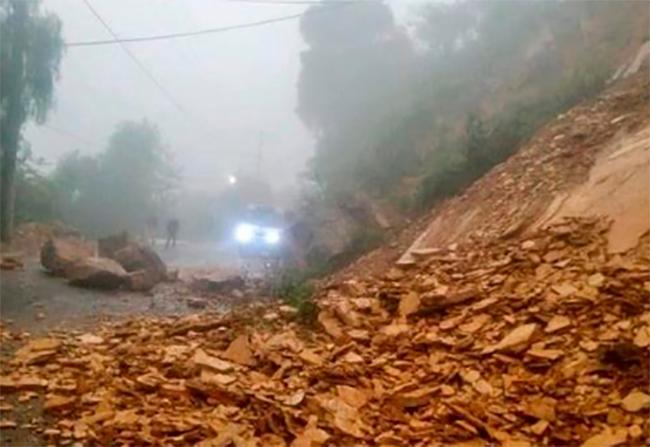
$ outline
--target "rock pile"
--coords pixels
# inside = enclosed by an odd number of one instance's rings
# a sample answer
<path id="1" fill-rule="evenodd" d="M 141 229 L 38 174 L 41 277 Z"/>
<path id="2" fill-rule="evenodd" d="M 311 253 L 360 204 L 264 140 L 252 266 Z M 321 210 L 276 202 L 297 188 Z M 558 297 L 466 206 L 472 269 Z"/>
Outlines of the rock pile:
<path id="1" fill-rule="evenodd" d="M 430 227 L 416 246 L 436 246 L 475 239 L 490 239 L 522 234 L 532 227 L 548 212 L 559 205 L 561 201 L 573 188 L 586 182 L 592 167 L 599 154 L 610 143 L 623 135 L 634 134 L 647 125 L 650 118 L 647 105 L 650 100 L 650 80 L 645 73 L 612 86 L 593 100 L 583 102 L 562 114 L 538 131 L 535 136 L 504 162 L 496 166 L 460 194 L 435 207 L 427 218 Z"/>
<path id="2" fill-rule="evenodd" d="M 192 316 L 184 319 L 139 319 L 102 328 L 95 333 L 68 333 L 32 340 L 19 349 L 0 376 L 0 389 L 5 396 L 42 397 L 48 419 L 34 421 L 33 429 L 53 444 L 111 445 L 288 446 L 503 446 L 564 445 L 590 447 L 645 444 L 649 437 L 650 394 L 648 369 L 650 338 L 650 249 L 647 236 L 634 251 L 612 257 L 606 250 L 607 224 L 601 221 L 570 220 L 538 232 L 524 240 L 421 251 L 416 254 L 418 262 L 408 270 L 390 270 L 381 281 L 359 278 L 335 284 L 321 291 L 318 329 L 308 330 L 290 320 L 291 307 L 251 309 L 249 314 Z"/>
<path id="3" fill-rule="evenodd" d="M 97 288 L 114 289 L 124 286 L 135 291 L 148 291 L 158 283 L 168 278 L 167 267 L 155 252 L 150 248 L 130 240 L 126 232 L 115 236 L 110 236 L 97 241 L 99 256 L 95 256 L 95 245 L 79 238 L 50 238 L 43 246 L 41 250 L 41 264 L 54 275 L 62 276 L 68 279 L 72 285 Z"/>

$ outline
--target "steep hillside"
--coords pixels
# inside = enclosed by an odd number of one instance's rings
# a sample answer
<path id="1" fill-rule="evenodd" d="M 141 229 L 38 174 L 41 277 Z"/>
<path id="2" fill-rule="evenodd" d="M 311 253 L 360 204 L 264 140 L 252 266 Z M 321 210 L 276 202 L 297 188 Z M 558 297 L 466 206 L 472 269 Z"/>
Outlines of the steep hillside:
<path id="1" fill-rule="evenodd" d="M 647 127 L 650 117 L 647 104 L 650 97 L 650 82 L 645 71 L 612 87 L 596 99 L 582 104 L 561 115 L 542 129 L 519 151 L 505 162 L 497 166 L 461 194 L 436 207 L 428 218 L 431 223 L 410 249 L 437 247 L 478 238 L 504 238 L 523 233 L 553 215 L 581 215 L 604 214 L 620 222 L 629 221 L 628 216 L 619 216 L 615 208 L 608 207 L 580 206 L 568 199 L 574 193 L 581 195 L 578 189 L 599 174 L 591 172 L 597 162 L 597 171 L 608 170 L 602 166 L 615 162 L 616 158 L 613 153 L 621 144 L 636 148 L 637 162 L 630 165 L 624 163 L 613 170 L 631 169 L 630 174 L 639 171 L 641 176 L 634 181 L 641 187 L 648 178 L 635 166 L 647 159 Z M 639 222 L 643 214 L 649 215 L 647 194 L 640 193 L 627 198 L 627 188 L 609 190 L 599 200 L 614 203 L 627 202 L 631 199 L 638 200 L 627 208 L 639 212 Z M 641 235 L 645 227 L 639 223 L 634 235 Z M 400 260 L 404 265 L 413 260 L 408 254 Z"/>

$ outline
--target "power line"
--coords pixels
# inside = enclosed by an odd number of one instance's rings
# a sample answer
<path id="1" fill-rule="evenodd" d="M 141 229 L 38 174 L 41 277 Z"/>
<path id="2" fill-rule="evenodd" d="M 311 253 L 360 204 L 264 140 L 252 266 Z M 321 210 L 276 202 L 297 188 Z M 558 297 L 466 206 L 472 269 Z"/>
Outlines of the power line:
<path id="1" fill-rule="evenodd" d="M 251 28 L 276 23 L 298 19 L 302 17 L 305 13 L 301 13 L 241 24 L 187 32 L 172 33 L 159 35 L 125 38 L 119 38 L 111 31 L 114 39 L 108 40 L 80 41 L 66 43 L 67 47 L 97 46 L 102 45 L 120 44 L 126 51 L 130 53 L 124 46 L 123 43 L 129 43 L 182 38 L 208 34 L 220 33 L 240 29 Z M 324 2 L 318 1 L 313 3 L 328 5 L 335 3 L 328 7 L 315 11 L 319 13 L 330 12 L 344 6 L 348 6 L 357 3 L 361 3 L 361 0 L 348 1 Z M 83 1 L 88 5 L 88 0 Z M 238 1 L 244 2 L 244 0 L 231 0 Z"/>
<path id="2" fill-rule="evenodd" d="M 120 39 L 110 26 L 93 7 L 88 0 L 83 0 L 88 8 L 97 19 L 111 35 L 124 51 L 131 59 L 159 90 L 179 111 L 183 112 L 184 110 L 180 104 L 174 97 L 155 77 L 147 68 L 129 49 Z"/>
<path id="3" fill-rule="evenodd" d="M 380 2 L 380 0 L 330 0 L 326 1 L 310 0 L 227 0 L 227 2 L 232 3 L 244 3 L 261 4 L 272 5 L 276 4 L 281 5 L 286 5 L 321 4 L 326 5 L 343 4 L 366 3 Z"/>

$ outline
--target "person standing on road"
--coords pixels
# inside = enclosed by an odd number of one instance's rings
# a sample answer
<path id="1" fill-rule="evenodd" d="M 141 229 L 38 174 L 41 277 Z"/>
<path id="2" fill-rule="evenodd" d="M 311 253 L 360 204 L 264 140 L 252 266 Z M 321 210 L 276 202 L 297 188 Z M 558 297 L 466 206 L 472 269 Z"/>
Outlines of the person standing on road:
<path id="1" fill-rule="evenodd" d="M 167 223 L 167 238 L 165 248 L 168 248 L 171 244 L 171 246 L 175 246 L 180 224 L 177 218 L 171 218 Z"/>

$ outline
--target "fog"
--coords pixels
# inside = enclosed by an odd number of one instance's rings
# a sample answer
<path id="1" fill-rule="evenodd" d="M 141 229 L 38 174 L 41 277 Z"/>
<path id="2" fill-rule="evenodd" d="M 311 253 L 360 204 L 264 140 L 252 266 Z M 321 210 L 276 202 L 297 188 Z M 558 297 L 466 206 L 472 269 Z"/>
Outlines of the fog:
<path id="1" fill-rule="evenodd" d="M 161 219 L 182 218 L 185 236 L 200 238 L 228 232 L 245 208 L 258 203 L 281 209 L 306 228 L 342 227 L 366 230 L 365 216 L 375 215 L 375 206 L 398 219 L 406 213 L 417 214 L 463 189 L 510 155 L 549 119 L 601 90 L 626 53 L 647 35 L 646 18 L 637 2 L 492 1 L 374 0 L 334 4 L 338 0 L 42 0 L 42 5 L 52 16 L 33 10 L 35 23 L 46 26 L 43 43 L 28 48 L 38 70 L 26 97 L 28 125 L 14 128 L 12 134 L 25 136 L 16 182 L 16 221 L 26 222 L 58 219 L 90 235 L 110 234 L 123 229 L 139 232 L 147 216 L 157 215 Z M 223 32 L 116 44 L 113 35 L 128 39 L 219 29 Z M 55 104 L 50 110 L 51 69 L 60 65 L 60 78 L 53 93 Z M 33 124 L 38 112 L 51 112 L 45 125 Z M 99 39 L 113 44 L 78 46 Z"/>
<path id="2" fill-rule="evenodd" d="M 298 19 L 268 25 L 194 37 L 126 44 L 182 108 L 178 109 L 136 65 L 119 45 L 68 47 L 62 61 L 55 105 L 44 126 L 30 124 L 25 134 L 36 156 L 45 158 L 52 166 L 61 155 L 75 149 L 91 154 L 104 150 L 109 136 L 119 121 L 146 118 L 158 125 L 163 139 L 181 169 L 184 186 L 191 189 L 212 190 L 224 187 L 229 173 L 256 171 L 258 151 L 261 152 L 261 176 L 280 189 L 292 184 L 308 158 L 313 154 L 314 139 L 296 115 L 296 83 L 300 67 L 300 52 L 306 47 L 300 34 Z M 303 12 L 309 5 L 239 3 L 207 0 L 94 0 L 91 4 L 120 37 L 143 36 L 205 29 L 251 22 Z M 110 35 L 81 0 L 45 0 L 44 8 L 57 14 L 63 22 L 63 34 L 66 42 L 111 39 Z M 406 2 L 400 2 L 399 11 L 407 11 Z"/>

